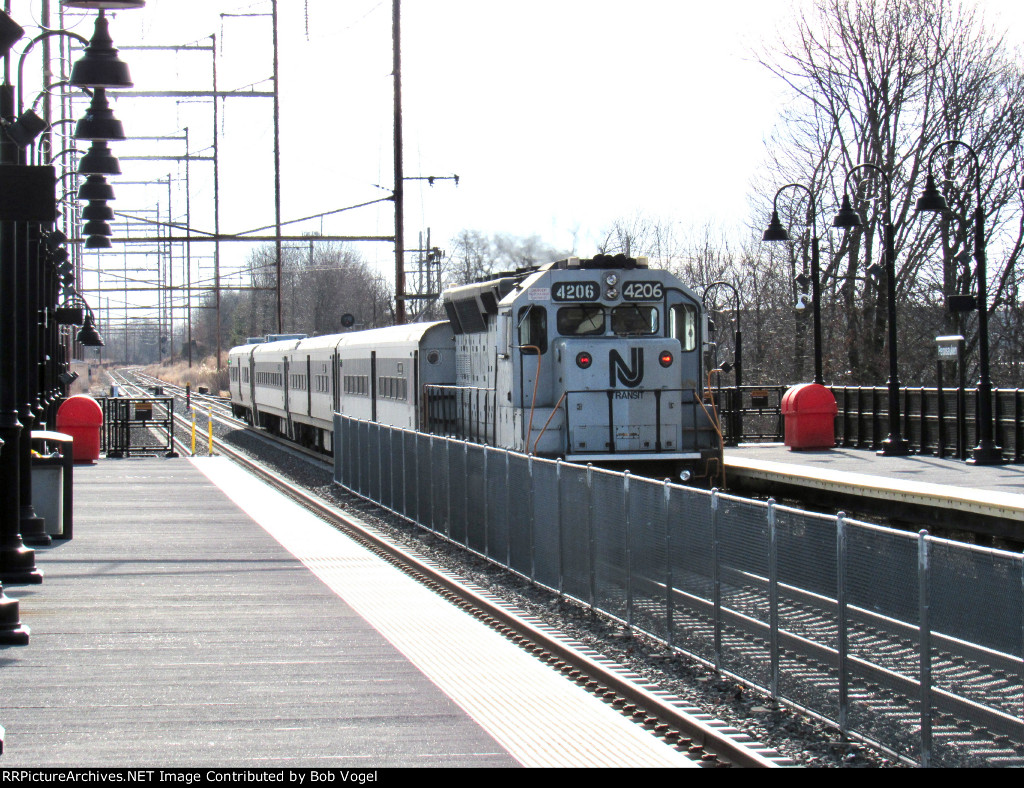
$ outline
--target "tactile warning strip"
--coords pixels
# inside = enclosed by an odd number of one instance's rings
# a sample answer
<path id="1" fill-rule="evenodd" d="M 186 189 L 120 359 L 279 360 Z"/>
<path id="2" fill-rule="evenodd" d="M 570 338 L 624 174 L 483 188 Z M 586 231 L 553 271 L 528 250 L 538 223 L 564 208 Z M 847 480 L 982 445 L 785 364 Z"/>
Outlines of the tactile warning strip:
<path id="1" fill-rule="evenodd" d="M 684 754 L 664 744 L 596 697 L 523 652 L 504 637 L 453 606 L 225 458 L 193 458 L 198 468 L 242 509 L 315 574 L 526 767 L 698 766 Z"/>

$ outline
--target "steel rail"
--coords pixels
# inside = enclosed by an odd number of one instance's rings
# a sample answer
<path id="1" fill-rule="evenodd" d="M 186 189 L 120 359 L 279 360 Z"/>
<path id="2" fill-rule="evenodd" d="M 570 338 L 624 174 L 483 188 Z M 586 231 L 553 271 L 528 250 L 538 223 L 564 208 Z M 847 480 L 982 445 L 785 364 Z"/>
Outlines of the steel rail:
<path id="1" fill-rule="evenodd" d="M 535 626 L 499 604 L 486 598 L 444 572 L 433 567 L 370 530 L 357 520 L 289 482 L 284 477 L 214 437 L 213 442 L 218 452 L 242 466 L 424 584 L 435 588 L 452 601 L 593 693 L 634 718 L 671 746 L 684 746 L 689 741 L 691 756 L 709 765 L 724 763 L 745 768 L 775 768 L 793 764 L 789 759 L 771 750 L 737 729 L 715 721 L 700 709 L 675 705 L 574 648 L 559 638 Z"/>
<path id="2" fill-rule="evenodd" d="M 689 712 L 664 701 L 651 691 L 631 681 L 477 593 L 463 584 L 374 533 L 343 512 L 288 482 L 285 478 L 215 438 L 213 443 L 223 455 L 241 464 L 279 490 L 359 540 L 414 577 L 442 589 L 462 606 L 472 609 L 494 628 L 508 631 L 507 637 L 524 641 L 520 645 L 533 651 L 565 673 L 580 671 L 576 680 L 599 696 L 611 691 L 620 699 L 636 707 L 632 714 L 662 735 L 677 731 L 682 739 L 688 739 L 728 763 L 741 767 L 775 768 L 789 761 L 753 741 L 739 731 L 709 721 L 706 714 L 696 709 Z"/>

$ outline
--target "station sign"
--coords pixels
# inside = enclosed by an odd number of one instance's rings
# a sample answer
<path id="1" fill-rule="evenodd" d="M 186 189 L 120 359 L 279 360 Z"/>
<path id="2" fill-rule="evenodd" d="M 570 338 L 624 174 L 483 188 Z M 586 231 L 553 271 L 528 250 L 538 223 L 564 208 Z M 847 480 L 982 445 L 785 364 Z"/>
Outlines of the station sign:
<path id="1" fill-rule="evenodd" d="M 936 336 L 936 342 L 938 357 L 940 361 L 957 361 L 960 359 L 965 342 L 964 337 L 959 335 Z"/>

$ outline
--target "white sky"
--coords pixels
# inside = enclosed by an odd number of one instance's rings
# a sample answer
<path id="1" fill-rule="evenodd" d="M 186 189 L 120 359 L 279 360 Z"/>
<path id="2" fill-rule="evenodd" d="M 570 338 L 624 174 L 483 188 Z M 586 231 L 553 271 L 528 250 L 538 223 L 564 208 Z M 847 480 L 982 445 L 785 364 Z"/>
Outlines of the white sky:
<path id="1" fill-rule="evenodd" d="M 760 40 L 774 41 L 806 0 L 516 0 L 405 0 L 402 5 L 405 176 L 460 175 L 460 183 L 412 181 L 406 184 L 406 247 L 415 247 L 417 231 L 431 227 L 433 244 L 444 247 L 460 229 L 539 237 L 553 246 L 587 255 L 612 221 L 639 213 L 697 227 L 709 222 L 726 230 L 745 225 L 749 181 L 764 161 L 764 143 L 776 120 L 780 86 L 751 56 Z M 279 0 L 283 217 L 284 221 L 385 197 L 392 184 L 391 0 Z M 130 52 L 130 45 L 184 44 L 218 35 L 218 88 L 230 90 L 258 82 L 257 90 L 270 90 L 271 62 L 270 18 L 221 15 L 270 12 L 270 0 L 149 0 L 143 10 L 117 12 L 109 27 L 139 90 L 210 89 L 210 53 Z M 272 107 L 270 99 L 232 98 L 221 104 L 221 230 L 233 232 L 273 224 Z M 184 164 L 127 160 L 131 155 L 182 154 L 181 142 L 112 143 L 123 164 L 115 210 L 167 213 L 168 189 L 127 183 L 172 175 L 173 217 L 184 223 Z M 129 135 L 175 135 L 187 124 L 194 152 L 212 144 L 212 104 L 124 96 L 113 104 Z M 391 235 L 393 206 L 387 204 L 288 227 L 285 231 Z M 212 167 L 206 162 L 191 163 L 192 226 L 212 231 Z M 1024 1 L 978 0 L 989 14 L 1011 26 L 1014 43 L 1024 42 Z M 393 270 L 393 247 L 380 243 L 361 247 L 385 271 Z M 34 35 L 30 17 L 39 0 L 13 0 L 11 14 Z M 240 244 L 222 245 L 223 265 L 240 264 L 250 249 Z M 89 38 L 92 15 L 73 29 Z"/>

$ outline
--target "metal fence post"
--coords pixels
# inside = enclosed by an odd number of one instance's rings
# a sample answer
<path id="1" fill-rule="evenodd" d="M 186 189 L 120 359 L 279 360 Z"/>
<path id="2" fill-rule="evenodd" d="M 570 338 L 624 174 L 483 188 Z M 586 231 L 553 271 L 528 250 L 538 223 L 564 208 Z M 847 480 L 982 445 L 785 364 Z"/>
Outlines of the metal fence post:
<path id="1" fill-rule="evenodd" d="M 429 478 L 426 500 L 427 511 L 429 520 L 423 518 L 422 510 L 423 508 L 423 500 L 418 501 L 418 505 L 420 510 L 420 522 L 432 530 L 436 530 L 434 526 L 435 488 L 433 477 L 434 459 L 435 436 L 432 433 L 427 439 L 427 444 L 428 466 L 427 471 Z"/>
<path id="2" fill-rule="evenodd" d="M 773 700 L 778 698 L 779 690 L 779 675 L 780 671 L 779 654 L 778 565 L 776 519 L 776 503 L 774 499 L 769 499 L 767 510 L 768 540 L 769 609 L 769 633 L 770 667 L 771 674 L 770 683 L 770 693 Z"/>
<path id="3" fill-rule="evenodd" d="M 511 519 L 510 480 L 510 453 L 507 449 L 503 451 L 505 461 L 504 466 L 504 510 L 505 526 L 504 531 L 505 539 L 506 555 L 505 566 L 511 569 L 511 550 L 512 552 Z"/>
<path id="4" fill-rule="evenodd" d="M 558 592 L 561 596 L 564 591 L 564 577 L 563 554 L 562 544 L 564 536 L 564 531 L 562 519 L 561 494 L 561 484 L 562 460 L 558 459 L 555 464 L 556 482 L 555 500 L 554 504 L 556 512 L 555 522 L 557 523 L 557 539 L 556 541 L 558 554 L 557 558 L 558 564 Z"/>
<path id="5" fill-rule="evenodd" d="M 339 439 L 342 429 L 341 418 L 339 414 L 335 413 L 332 416 L 333 425 L 332 440 L 334 475 L 334 479 L 335 483 L 342 483 L 342 456 L 339 447 Z"/>
<path id="6" fill-rule="evenodd" d="M 920 686 L 921 756 L 921 766 L 927 769 L 930 765 L 932 738 L 931 733 L 931 660 L 930 614 L 930 544 L 927 530 L 922 529 L 919 533 L 918 550 L 919 608 L 920 662 L 919 670 Z"/>
<path id="7" fill-rule="evenodd" d="M 366 491 L 366 485 L 363 478 L 368 478 L 368 469 L 364 467 L 365 463 L 364 458 L 368 457 L 366 449 L 368 441 L 364 441 L 364 437 L 368 431 L 365 427 L 365 422 L 360 421 L 357 430 L 358 439 L 357 460 L 359 470 L 357 480 L 357 489 L 359 493 L 365 495 Z"/>
<path id="8" fill-rule="evenodd" d="M 535 582 L 536 574 L 535 537 L 536 518 L 535 513 L 534 473 L 533 471 L 533 456 L 529 455 L 527 459 L 529 483 L 528 488 L 529 522 L 530 580 Z"/>
<path id="9" fill-rule="evenodd" d="M 674 607 L 674 580 L 672 568 L 672 552 L 670 506 L 671 489 L 669 479 L 664 479 L 663 484 L 663 522 L 665 530 L 666 568 L 665 584 L 666 588 L 666 639 L 669 649 L 673 649 Z"/>
<path id="10" fill-rule="evenodd" d="M 488 452 L 488 448 L 485 444 L 483 447 L 483 486 L 482 493 L 483 497 L 482 508 L 484 515 L 483 532 L 484 530 L 484 555 L 490 558 L 489 544 L 490 542 L 489 538 L 491 518 L 491 514 L 489 508 L 489 497 L 488 493 L 489 485 Z"/>
<path id="11" fill-rule="evenodd" d="M 721 670 L 721 647 L 722 637 L 721 614 L 721 594 L 719 564 L 720 559 L 719 552 L 718 525 L 719 495 L 718 488 L 713 488 L 711 495 L 711 514 L 710 519 L 712 555 L 712 589 L 714 641 L 714 665 L 716 670 Z"/>
<path id="12" fill-rule="evenodd" d="M 588 497 L 587 518 L 588 572 L 589 602 L 592 613 L 596 602 L 596 571 L 595 550 L 594 529 L 593 525 L 594 515 L 593 468 L 592 463 L 587 463 L 586 480 Z"/>
<path id="13" fill-rule="evenodd" d="M 463 453 L 463 467 L 466 474 L 466 483 L 464 487 L 462 514 L 463 544 L 468 548 L 470 543 L 469 536 L 470 530 L 469 517 L 470 505 L 469 507 L 470 489 L 468 482 L 468 472 L 469 464 L 468 451 L 470 442 L 467 438 L 462 441 Z"/>
<path id="14" fill-rule="evenodd" d="M 630 505 L 630 471 L 624 471 L 623 493 L 624 523 L 625 540 L 626 552 L 625 550 L 627 624 L 632 630 L 633 624 L 632 575 L 631 528 Z"/>
<path id="15" fill-rule="evenodd" d="M 848 731 L 849 705 L 848 660 L 848 627 L 846 593 L 847 544 L 844 512 L 838 512 L 836 520 L 837 575 L 836 580 L 838 653 L 839 693 L 839 708 L 838 721 L 841 734 L 846 735 Z"/>

